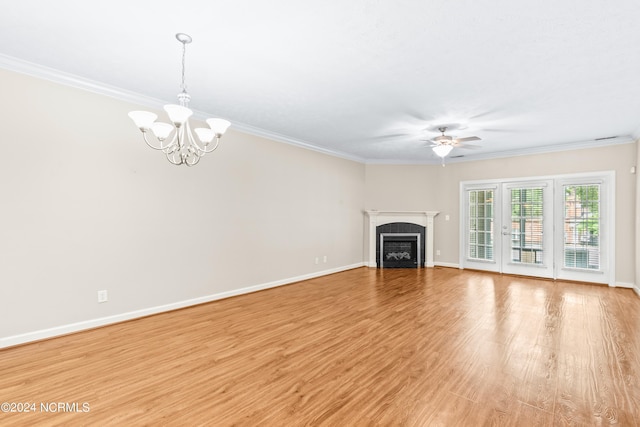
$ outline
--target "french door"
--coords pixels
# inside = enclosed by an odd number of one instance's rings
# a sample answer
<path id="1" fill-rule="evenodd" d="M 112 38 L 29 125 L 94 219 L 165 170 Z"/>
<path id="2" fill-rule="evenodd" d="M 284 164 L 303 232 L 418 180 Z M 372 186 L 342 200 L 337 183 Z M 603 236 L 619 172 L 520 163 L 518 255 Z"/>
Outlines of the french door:
<path id="1" fill-rule="evenodd" d="M 613 198 L 614 173 L 587 174 L 503 181 L 494 180 L 485 182 L 461 183 L 461 246 L 460 267 L 512 274 L 614 284 L 614 275 L 611 269 L 611 249 L 614 245 Z"/>
<path id="2" fill-rule="evenodd" d="M 535 182 L 502 184 L 502 216 L 500 237 L 502 242 L 501 272 L 511 274 L 518 274 L 549 278 L 553 277 L 553 248 L 553 181 L 544 180 Z"/>

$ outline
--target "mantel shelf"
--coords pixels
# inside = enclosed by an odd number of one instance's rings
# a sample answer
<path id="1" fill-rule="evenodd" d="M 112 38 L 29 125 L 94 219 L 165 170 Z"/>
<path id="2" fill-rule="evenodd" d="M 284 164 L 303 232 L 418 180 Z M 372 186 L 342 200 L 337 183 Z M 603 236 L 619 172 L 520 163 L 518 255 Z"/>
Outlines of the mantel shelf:
<path id="1" fill-rule="evenodd" d="M 388 211 L 368 210 L 364 211 L 369 215 L 423 215 L 430 216 L 434 217 L 439 214 L 439 211 Z"/>

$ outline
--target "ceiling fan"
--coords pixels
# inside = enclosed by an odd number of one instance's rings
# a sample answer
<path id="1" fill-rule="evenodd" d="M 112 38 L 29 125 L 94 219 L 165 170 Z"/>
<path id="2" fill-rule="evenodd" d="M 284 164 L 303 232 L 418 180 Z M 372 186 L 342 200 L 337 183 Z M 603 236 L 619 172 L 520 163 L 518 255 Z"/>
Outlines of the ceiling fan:
<path id="1" fill-rule="evenodd" d="M 434 143 L 430 146 L 436 155 L 442 158 L 444 167 L 444 159 L 451 151 L 454 147 L 467 148 L 475 148 L 477 147 L 468 146 L 462 143 L 465 142 L 478 141 L 482 139 L 476 136 L 457 138 L 451 136 L 445 135 L 448 126 L 442 126 L 437 128 L 442 134 L 428 141 Z"/>

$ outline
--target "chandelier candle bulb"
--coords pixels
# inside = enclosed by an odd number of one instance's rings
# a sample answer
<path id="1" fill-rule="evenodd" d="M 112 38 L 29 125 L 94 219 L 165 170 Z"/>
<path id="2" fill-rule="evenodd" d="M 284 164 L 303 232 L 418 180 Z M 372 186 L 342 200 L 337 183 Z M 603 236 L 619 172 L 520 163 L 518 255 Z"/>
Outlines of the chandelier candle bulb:
<path id="1" fill-rule="evenodd" d="M 185 64 L 186 44 L 191 43 L 191 37 L 180 32 L 175 38 L 182 44 L 182 91 L 178 95 L 179 105 L 173 104 L 164 105 L 164 109 L 173 125 L 155 121 L 158 117 L 154 113 L 142 111 L 133 111 L 128 114 L 143 134 L 143 138 L 149 147 L 163 152 L 169 162 L 175 165 L 181 165 L 194 166 L 206 154 L 215 150 L 218 146 L 220 139 L 230 125 L 229 121 L 223 119 L 215 118 L 205 120 L 210 128 L 199 128 L 193 129 L 197 137 L 192 134 L 188 119 L 193 115 L 193 111 L 187 107 L 191 97 L 186 91 L 185 74 Z M 148 139 L 149 129 L 157 141 L 153 142 Z"/>

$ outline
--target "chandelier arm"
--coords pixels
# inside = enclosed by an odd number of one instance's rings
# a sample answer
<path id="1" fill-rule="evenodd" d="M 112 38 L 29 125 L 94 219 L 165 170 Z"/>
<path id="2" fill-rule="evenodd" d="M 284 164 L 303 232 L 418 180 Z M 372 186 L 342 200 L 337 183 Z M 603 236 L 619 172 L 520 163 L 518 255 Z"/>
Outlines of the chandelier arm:
<path id="1" fill-rule="evenodd" d="M 170 142 L 164 147 L 163 152 L 165 152 L 166 154 L 167 151 L 178 144 L 176 144 L 177 140 L 179 128 L 174 130 L 173 135 Z"/>
<path id="2" fill-rule="evenodd" d="M 195 165 L 200 161 L 201 157 L 198 153 L 192 150 L 189 150 L 189 155 L 186 156 L 183 163 L 190 167 Z M 189 161 L 190 157 L 194 161 Z"/>
<path id="3" fill-rule="evenodd" d="M 191 145 L 195 150 L 197 156 L 200 157 L 204 156 L 205 154 L 209 152 L 206 148 L 208 144 L 200 145 L 201 144 L 198 138 L 193 136 L 189 125 L 188 131 L 189 139 Z"/>
<path id="4" fill-rule="evenodd" d="M 190 147 L 195 147 L 195 149 L 199 152 L 205 151 L 199 145 L 197 140 L 198 139 L 193 136 L 189 121 L 186 124 L 186 131 L 188 142 Z"/>
<path id="5" fill-rule="evenodd" d="M 174 145 L 175 147 L 169 152 L 174 153 L 178 152 L 178 155 L 182 156 L 182 152 L 184 148 L 184 126 L 179 126 L 181 127 L 176 127 L 176 132 Z"/>
<path id="6" fill-rule="evenodd" d="M 191 132 L 190 125 L 188 121 L 181 127 L 182 133 L 182 140 L 180 146 L 180 155 L 182 163 L 189 166 L 194 165 L 197 161 L 190 161 L 188 160 L 195 157 L 199 157 L 198 150 Z"/>
<path id="7" fill-rule="evenodd" d="M 149 147 L 155 150 L 160 150 L 164 151 L 171 147 L 175 142 L 175 134 L 170 143 L 169 142 L 166 146 L 162 146 L 162 141 L 156 138 L 160 143 L 160 147 L 157 147 L 152 144 L 148 139 L 147 135 L 147 131 L 143 131 L 143 136 L 144 140 Z"/>
<path id="8" fill-rule="evenodd" d="M 157 147 L 152 144 L 149 140 L 147 136 L 147 132 L 148 131 L 144 130 L 142 132 L 145 143 L 151 148 L 155 150 L 162 150 L 165 148 L 163 147 L 162 146 L 162 141 L 157 140 L 160 142 L 160 147 Z"/>
<path id="9" fill-rule="evenodd" d="M 180 165 L 184 163 L 182 158 L 177 147 L 175 147 L 174 150 L 166 153 L 167 160 L 174 165 Z M 178 155 L 178 159 L 180 160 L 175 160 L 176 155 L 175 157 L 176 152 Z"/>
<path id="10" fill-rule="evenodd" d="M 220 137 L 217 137 L 216 135 L 215 142 L 215 143 L 211 149 L 207 149 L 207 147 L 205 147 L 204 152 L 206 153 L 210 153 L 216 150 L 218 147 L 220 141 Z"/>
<path id="11" fill-rule="evenodd" d="M 175 165 L 179 165 L 183 164 L 183 161 L 181 152 L 181 148 L 179 144 L 180 143 L 174 143 L 172 147 L 170 147 L 170 149 L 165 152 L 166 156 L 170 163 L 174 164 Z"/>
<path id="12" fill-rule="evenodd" d="M 171 143 L 162 150 L 165 154 L 170 153 L 168 152 L 173 152 L 179 148 L 178 144 L 176 144 L 176 142 L 175 138 L 174 138 Z"/>

